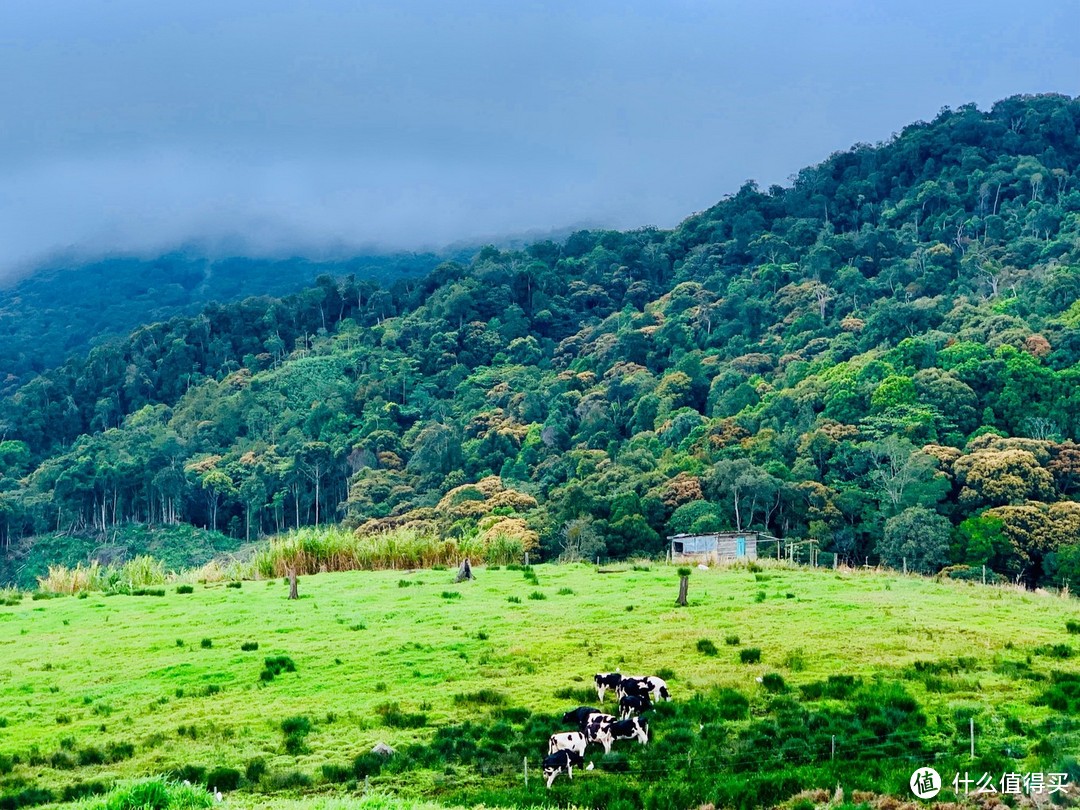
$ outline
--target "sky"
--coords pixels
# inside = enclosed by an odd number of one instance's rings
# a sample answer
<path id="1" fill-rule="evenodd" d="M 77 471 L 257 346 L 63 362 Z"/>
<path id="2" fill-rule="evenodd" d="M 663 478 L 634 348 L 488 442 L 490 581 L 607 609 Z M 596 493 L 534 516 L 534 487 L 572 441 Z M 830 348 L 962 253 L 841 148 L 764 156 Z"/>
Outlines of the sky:
<path id="1" fill-rule="evenodd" d="M 0 18 L 0 278 L 60 255 L 150 254 L 190 243 L 233 253 L 325 256 L 367 248 L 418 249 L 549 233 L 575 227 L 670 227 L 753 178 L 765 187 L 858 142 L 880 142 L 913 121 L 932 119 L 942 107 L 974 102 L 983 108 L 1010 94 L 1048 92 L 1080 95 L 1080 4 L 1070 0 L 951 2 L 847 0 L 729 2 L 697 0 L 538 2 L 527 0 L 397 0 L 383 3 L 276 0 L 2 0 Z"/>

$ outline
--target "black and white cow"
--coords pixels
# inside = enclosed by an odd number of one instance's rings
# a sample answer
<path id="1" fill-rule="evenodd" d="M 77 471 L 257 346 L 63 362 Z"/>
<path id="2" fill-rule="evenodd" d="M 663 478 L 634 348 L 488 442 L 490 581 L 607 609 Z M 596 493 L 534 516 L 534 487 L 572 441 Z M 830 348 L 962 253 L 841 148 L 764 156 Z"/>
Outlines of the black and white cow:
<path id="1" fill-rule="evenodd" d="M 644 697 L 648 697 L 652 691 L 646 676 L 623 676 L 619 682 L 614 688 L 617 696 L 620 700 L 625 696 Z"/>
<path id="2" fill-rule="evenodd" d="M 566 732 L 553 734 L 549 738 L 549 755 L 564 750 L 572 751 L 582 758 L 585 752 L 586 746 L 588 741 L 585 733 L 580 731 Z"/>
<path id="3" fill-rule="evenodd" d="M 641 717 L 628 718 L 630 719 L 619 720 L 609 724 L 608 729 L 613 741 L 637 739 L 641 745 L 646 745 L 648 740 L 648 725 Z"/>
<path id="4" fill-rule="evenodd" d="M 669 701 L 671 697 L 666 682 L 661 678 L 654 676 L 623 676 L 615 689 L 620 699 L 627 695 L 648 698 L 655 702 L 662 700 Z"/>
<path id="5" fill-rule="evenodd" d="M 623 677 L 619 672 L 612 673 L 599 673 L 594 676 L 594 680 L 598 695 L 598 699 L 602 704 L 604 701 L 604 695 L 607 689 L 617 689 Z"/>
<path id="6" fill-rule="evenodd" d="M 562 719 L 563 723 L 572 723 L 580 727 L 584 727 L 587 723 L 590 715 L 601 715 L 600 710 L 591 707 L 579 706 L 579 707 L 564 714 Z"/>
<path id="7" fill-rule="evenodd" d="M 651 709 L 651 702 L 648 696 L 629 695 L 625 695 L 619 700 L 620 716 L 621 719 L 625 719 L 634 714 L 640 714 Z"/>
<path id="8" fill-rule="evenodd" d="M 615 741 L 636 739 L 643 745 L 647 744 L 648 736 L 648 725 L 639 717 L 621 720 L 597 721 L 592 722 L 586 732 L 591 742 L 596 742 L 603 746 L 606 753 L 610 753 L 611 748 Z"/>
<path id="9" fill-rule="evenodd" d="M 543 761 L 543 773 L 546 780 L 547 788 L 550 788 L 558 774 L 564 771 L 572 781 L 572 767 L 581 766 L 584 762 L 583 756 L 572 750 L 562 749 L 545 757 Z"/>

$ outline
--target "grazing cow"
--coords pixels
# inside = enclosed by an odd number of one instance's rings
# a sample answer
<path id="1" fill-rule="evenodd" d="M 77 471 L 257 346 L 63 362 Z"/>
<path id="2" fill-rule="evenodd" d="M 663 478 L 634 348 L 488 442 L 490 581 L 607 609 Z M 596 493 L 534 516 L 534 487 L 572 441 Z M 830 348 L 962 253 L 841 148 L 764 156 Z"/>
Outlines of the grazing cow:
<path id="1" fill-rule="evenodd" d="M 599 673 L 594 676 L 594 680 L 596 687 L 598 696 L 598 700 L 602 703 L 604 702 L 604 694 L 608 688 L 617 690 L 623 677 L 619 672 L 612 673 Z"/>
<path id="2" fill-rule="evenodd" d="M 551 787 L 552 783 L 559 773 L 565 771 L 572 781 L 572 767 L 582 765 L 584 761 L 583 756 L 574 751 L 564 749 L 548 755 L 543 761 L 543 773 L 546 780 L 547 788 Z"/>
<path id="3" fill-rule="evenodd" d="M 666 682 L 657 676 L 624 676 L 616 688 L 616 692 L 620 699 L 625 695 L 650 698 L 654 703 L 662 700 L 669 701 L 671 697 Z"/>
<path id="4" fill-rule="evenodd" d="M 625 695 L 619 700 L 620 716 L 621 719 L 625 719 L 636 713 L 637 714 L 647 711 L 651 708 L 651 702 L 649 698 L 635 695 Z"/>
<path id="5" fill-rule="evenodd" d="M 638 717 L 626 719 L 617 721 L 608 725 L 608 729 L 614 741 L 637 739 L 641 745 L 646 745 L 648 738 L 648 726 L 642 718 Z"/>
<path id="6" fill-rule="evenodd" d="M 582 727 L 586 725 L 590 716 L 603 714 L 599 710 L 591 707 L 579 706 L 579 707 L 564 714 L 562 720 L 563 723 L 572 723 L 580 727 Z"/>
<path id="7" fill-rule="evenodd" d="M 662 679 L 656 676 L 648 676 L 646 679 L 650 687 L 652 693 L 651 698 L 655 703 L 661 700 L 670 701 L 671 697 L 666 682 Z"/>
<path id="8" fill-rule="evenodd" d="M 643 746 L 647 743 L 648 735 L 648 725 L 639 717 L 620 720 L 613 719 L 607 720 L 592 720 L 585 733 L 590 742 L 594 742 L 603 746 L 605 754 L 610 753 L 613 743 L 618 740 L 638 739 Z"/>
<path id="9" fill-rule="evenodd" d="M 600 713 L 596 713 L 588 717 L 581 728 L 586 737 L 587 743 L 605 745 L 605 752 L 610 750 L 611 739 L 605 744 L 604 740 L 606 727 L 611 723 L 617 722 L 617 718 L 611 715 Z"/>
<path id="10" fill-rule="evenodd" d="M 573 732 L 564 732 L 551 735 L 549 739 L 549 755 L 562 750 L 574 751 L 577 755 L 583 757 L 586 749 L 587 741 L 586 734 L 580 731 Z"/>
<path id="11" fill-rule="evenodd" d="M 625 696 L 648 697 L 652 690 L 648 682 L 648 678 L 643 676 L 623 676 L 615 688 L 616 694 L 620 700 Z"/>

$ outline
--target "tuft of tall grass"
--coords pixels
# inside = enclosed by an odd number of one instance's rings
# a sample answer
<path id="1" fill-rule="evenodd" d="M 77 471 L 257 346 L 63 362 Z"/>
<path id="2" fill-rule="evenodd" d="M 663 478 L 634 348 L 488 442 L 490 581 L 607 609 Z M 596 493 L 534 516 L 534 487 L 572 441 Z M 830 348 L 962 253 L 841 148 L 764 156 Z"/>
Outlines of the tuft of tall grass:
<path id="1" fill-rule="evenodd" d="M 144 810 L 144 808 L 169 808 L 169 810 L 193 810 L 212 807 L 213 799 L 210 793 L 198 786 L 174 782 L 159 778 L 144 780 L 116 788 L 101 799 L 89 805 L 87 810 Z"/>
<path id="2" fill-rule="evenodd" d="M 312 574 L 324 571 L 348 571 L 352 570 L 430 568 L 457 564 L 461 558 L 468 557 L 476 564 L 500 561 L 505 551 L 494 540 L 486 546 L 475 539 L 442 538 L 413 528 L 403 527 L 377 534 L 358 534 L 333 527 L 313 527 L 300 529 L 272 540 L 255 553 L 251 565 L 259 577 L 268 578 L 284 576 L 290 568 L 295 568 L 298 574 Z"/>

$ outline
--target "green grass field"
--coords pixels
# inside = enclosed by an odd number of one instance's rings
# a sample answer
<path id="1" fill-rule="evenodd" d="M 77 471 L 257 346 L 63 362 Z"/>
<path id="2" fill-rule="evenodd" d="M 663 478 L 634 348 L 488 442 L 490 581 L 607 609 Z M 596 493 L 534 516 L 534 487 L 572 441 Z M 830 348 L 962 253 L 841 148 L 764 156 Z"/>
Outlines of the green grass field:
<path id="1" fill-rule="evenodd" d="M 1052 770 L 1080 741 L 1077 707 L 1066 694 L 1052 709 L 1042 697 L 1055 683 L 1070 688 L 1079 670 L 1080 636 L 1067 632 L 1066 622 L 1080 622 L 1080 602 L 1059 596 L 889 574 L 766 566 L 758 573 L 741 566 L 692 572 L 689 608 L 674 607 L 678 575 L 668 566 L 599 574 L 592 566 L 536 566 L 537 585 L 517 570 L 478 570 L 476 582 L 454 585 L 452 571 L 341 573 L 301 578 L 299 600 L 290 602 L 281 580 L 195 586 L 194 593 L 139 596 L 64 597 L 0 607 L 0 799 L 34 787 L 76 797 L 79 787 L 156 774 L 203 776 L 198 769 L 231 768 L 245 775 L 227 801 L 237 806 L 309 807 L 305 802 L 364 792 L 457 804 L 593 803 L 589 781 L 624 779 L 653 790 L 613 797 L 611 806 L 663 806 L 655 772 L 719 735 L 716 771 L 735 778 L 757 743 L 753 739 L 795 710 L 826 722 L 848 705 L 799 690 L 837 675 L 901 685 L 926 715 L 913 750 L 882 735 L 854 739 L 842 725 L 836 742 L 841 759 L 878 747 L 910 774 L 909 756 L 967 754 L 967 716 L 976 717 L 978 754 L 1012 757 L 1017 770 Z M 545 794 L 538 771 L 551 718 L 579 704 L 596 705 L 591 675 L 618 668 L 639 674 L 666 671 L 674 700 L 653 720 L 654 743 L 643 749 L 625 742 L 612 767 L 561 779 Z M 525 792 L 519 755 L 494 743 L 488 760 L 435 736 L 464 722 L 504 725 L 506 739 L 533 736 L 524 749 L 535 774 Z M 363 779 L 352 763 L 378 742 L 416 752 L 407 768 L 386 768 Z M 812 787 L 830 788 L 847 777 L 831 762 L 804 769 L 778 795 Z M 741 693 L 750 705 L 744 716 L 713 719 L 710 707 L 730 698 L 724 687 Z M 899 794 L 896 778 L 862 771 L 853 787 Z M 296 669 L 262 681 L 265 658 L 290 658 Z M 289 745 L 281 722 L 305 717 L 311 730 Z M 740 651 L 760 648 L 760 663 L 741 663 Z M 783 678 L 772 690 L 755 680 L 771 673 Z M 807 765 L 822 758 L 812 752 L 789 760 Z"/>

